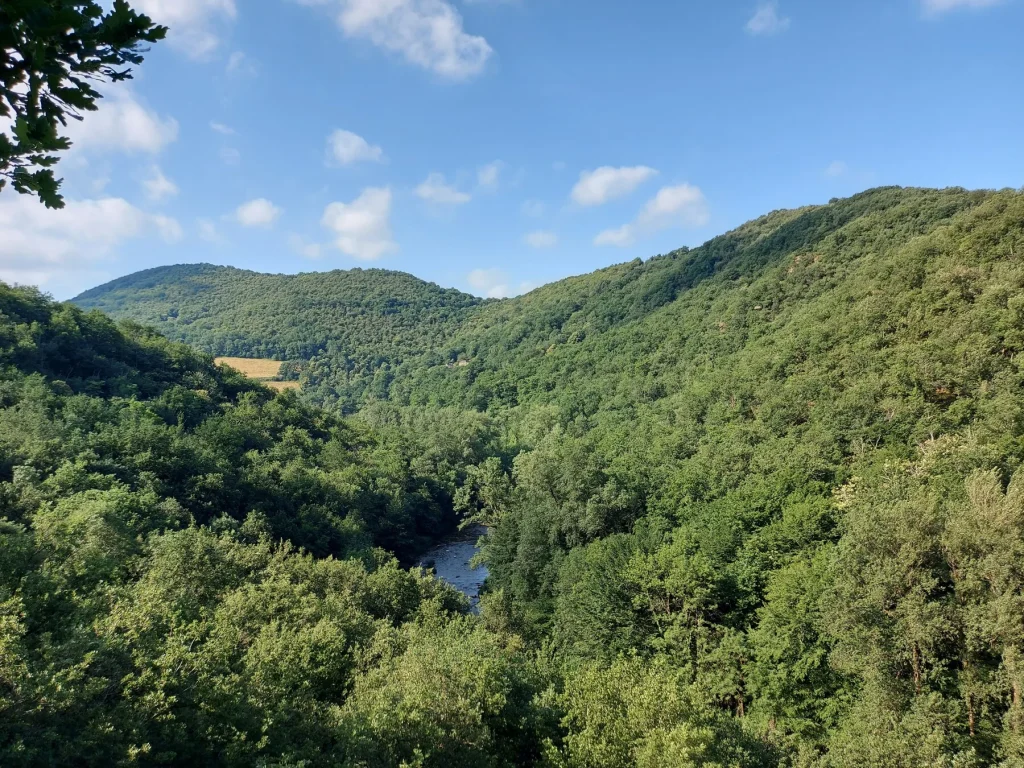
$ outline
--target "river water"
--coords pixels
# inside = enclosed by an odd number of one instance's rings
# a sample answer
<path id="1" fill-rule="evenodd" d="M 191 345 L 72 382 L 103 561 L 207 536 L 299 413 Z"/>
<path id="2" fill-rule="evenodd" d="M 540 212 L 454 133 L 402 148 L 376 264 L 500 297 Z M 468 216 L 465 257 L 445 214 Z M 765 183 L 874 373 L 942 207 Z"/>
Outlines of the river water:
<path id="1" fill-rule="evenodd" d="M 489 573 L 485 565 L 474 569 L 470 567 L 470 561 L 478 552 L 477 541 L 488 532 L 483 525 L 476 525 L 458 532 L 425 553 L 419 563 L 421 567 L 433 569 L 436 577 L 450 584 L 469 598 L 473 611 L 478 612 L 480 590 Z"/>

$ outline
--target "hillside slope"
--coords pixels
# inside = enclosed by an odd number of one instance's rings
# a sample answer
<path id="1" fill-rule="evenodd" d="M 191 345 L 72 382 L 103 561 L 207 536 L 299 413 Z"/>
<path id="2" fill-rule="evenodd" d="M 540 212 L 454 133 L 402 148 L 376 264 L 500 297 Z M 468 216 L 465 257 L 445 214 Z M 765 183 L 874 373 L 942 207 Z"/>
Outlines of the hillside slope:
<path id="1" fill-rule="evenodd" d="M 461 357 L 472 364 L 453 371 L 442 364 L 419 366 L 393 395 L 419 400 L 428 395 L 438 402 L 474 404 L 546 401 L 592 389 L 608 390 L 608 379 L 661 391 L 668 385 L 663 378 L 677 366 L 690 370 L 699 361 L 718 360 L 765 336 L 774 336 L 794 321 L 792 314 L 821 301 L 824 294 L 862 278 L 856 273 L 872 264 L 900 268 L 901 248 L 914 239 L 955 223 L 958 216 L 992 199 L 1005 206 L 1014 193 L 885 188 L 822 206 L 772 213 L 697 248 L 624 264 L 545 286 L 525 296 L 482 307 L 462 324 L 449 344 L 440 350 L 443 360 Z"/>
<path id="2" fill-rule="evenodd" d="M 372 376 L 382 363 L 396 364 L 423 349 L 441 346 L 468 313 L 483 301 L 451 289 L 443 289 L 403 273 L 380 270 L 355 270 L 293 275 L 268 275 L 227 267 L 202 264 L 161 267 L 129 275 L 83 293 L 73 302 L 86 309 L 98 309 L 116 318 L 128 319 L 152 326 L 172 340 L 183 341 L 213 355 L 304 361 L 323 353 L 339 361 L 347 376 L 357 382 Z"/>

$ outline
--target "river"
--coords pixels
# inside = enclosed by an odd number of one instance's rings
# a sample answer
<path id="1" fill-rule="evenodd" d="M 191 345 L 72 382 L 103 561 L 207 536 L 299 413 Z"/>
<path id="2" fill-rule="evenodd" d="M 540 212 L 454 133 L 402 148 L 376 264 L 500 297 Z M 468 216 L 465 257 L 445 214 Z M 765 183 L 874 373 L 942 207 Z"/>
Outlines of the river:
<path id="1" fill-rule="evenodd" d="M 450 584 L 469 598 L 473 611 L 478 612 L 480 590 L 489 573 L 485 565 L 474 569 L 470 567 L 471 560 L 478 552 L 477 541 L 488 532 L 483 525 L 476 525 L 458 532 L 425 553 L 419 563 L 421 567 L 433 569 L 436 577 Z"/>

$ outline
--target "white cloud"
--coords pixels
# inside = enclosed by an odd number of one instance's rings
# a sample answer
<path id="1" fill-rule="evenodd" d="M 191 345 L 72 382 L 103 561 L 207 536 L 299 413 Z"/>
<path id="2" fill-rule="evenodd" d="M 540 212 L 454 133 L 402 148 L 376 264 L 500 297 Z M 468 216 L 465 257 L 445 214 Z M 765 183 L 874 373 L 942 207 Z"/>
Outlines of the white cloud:
<path id="1" fill-rule="evenodd" d="M 751 35 L 759 36 L 777 34 L 786 30 L 791 25 L 791 19 L 779 15 L 779 4 L 774 0 L 760 4 L 756 12 L 747 23 L 746 28 Z"/>
<path id="2" fill-rule="evenodd" d="M 308 241 L 303 237 L 297 234 L 291 234 L 288 240 L 289 246 L 294 252 L 299 254 L 308 259 L 319 259 L 322 255 L 322 246 L 318 243 Z"/>
<path id="3" fill-rule="evenodd" d="M 504 166 L 503 162 L 499 160 L 480 167 L 477 174 L 478 178 L 478 186 L 486 188 L 495 188 L 498 184 L 501 172 Z"/>
<path id="4" fill-rule="evenodd" d="M 962 9 L 978 9 L 991 7 L 1002 3 L 1005 0 L 922 0 L 923 9 L 927 15 L 940 15 L 950 11 Z"/>
<path id="5" fill-rule="evenodd" d="M 460 205 L 471 201 L 471 196 L 448 184 L 441 173 L 431 173 L 428 178 L 415 189 L 415 195 L 428 202 L 441 205 Z"/>
<path id="6" fill-rule="evenodd" d="M 846 163 L 841 161 L 833 161 L 825 170 L 825 176 L 832 178 L 836 178 L 844 175 L 848 172 L 848 167 Z"/>
<path id="7" fill-rule="evenodd" d="M 583 171 L 571 194 L 573 201 L 582 206 L 596 206 L 627 195 L 658 173 L 655 169 L 644 166 L 614 168 L 607 166 L 591 171 Z"/>
<path id="8" fill-rule="evenodd" d="M 545 249 L 555 247 L 559 241 L 558 237 L 555 233 L 547 231 L 536 231 L 530 233 L 525 236 L 524 240 L 529 247 L 537 249 Z"/>
<path id="9" fill-rule="evenodd" d="M 361 260 L 375 260 L 388 253 L 396 251 L 398 247 L 391 237 L 390 218 L 392 195 L 390 188 L 366 188 L 359 197 L 350 203 L 335 202 L 326 207 L 321 224 L 333 234 L 335 246 L 345 254 Z"/>
<path id="10" fill-rule="evenodd" d="M 118 246 L 133 238 L 154 234 L 167 242 L 174 242 L 182 238 L 182 230 L 177 221 L 169 217 L 149 214 L 119 198 L 106 198 L 91 200 L 67 200 L 65 209 L 50 211 L 28 196 L 14 195 L 0 201 L 0 230 L 4 233 L 0 241 L 0 278 L 12 282 L 43 284 L 70 271 L 85 269 L 90 262 L 115 257 Z"/>
<path id="11" fill-rule="evenodd" d="M 266 199 L 260 198 L 245 203 L 238 208 L 235 213 L 235 218 L 238 223 L 247 227 L 271 227 L 281 215 L 282 210 Z"/>
<path id="12" fill-rule="evenodd" d="M 230 148 L 222 148 L 219 153 L 219 156 L 222 162 L 226 165 L 238 165 L 241 161 L 241 154 L 237 149 L 228 147 Z"/>
<path id="13" fill-rule="evenodd" d="M 467 34 L 463 28 L 463 20 L 454 6 L 446 0 L 295 0 L 303 5 L 333 7 L 339 25 L 346 36 L 368 40 L 378 47 L 400 54 L 408 61 L 445 77 L 456 79 L 464 79 L 480 73 L 494 51 L 484 38 Z"/>
<path id="14" fill-rule="evenodd" d="M 383 151 L 381 147 L 369 144 L 364 138 L 352 132 L 345 130 L 336 130 L 328 138 L 328 161 L 343 165 L 350 165 L 361 161 L 380 162 L 383 158 Z"/>
<path id="15" fill-rule="evenodd" d="M 238 14 L 234 0 L 135 0 L 133 6 L 139 11 L 151 16 L 157 22 L 169 27 L 168 43 L 194 59 L 204 59 L 210 56 L 220 44 L 219 30 L 223 23 L 233 21 Z"/>
<path id="16" fill-rule="evenodd" d="M 623 247 L 632 245 L 638 237 L 660 230 L 675 226 L 690 228 L 698 228 L 707 224 L 710 217 L 705 196 L 700 189 L 688 184 L 662 188 L 645 206 L 634 221 L 617 229 L 607 230 L 599 234 L 595 239 L 594 244 L 600 246 L 606 245 Z"/>
<path id="17" fill-rule="evenodd" d="M 222 123 L 211 121 L 210 126 L 211 130 L 222 135 L 229 136 L 236 135 L 236 131 L 232 128 Z"/>
<path id="18" fill-rule="evenodd" d="M 476 269 L 469 273 L 467 281 L 471 289 L 478 295 L 488 298 L 504 298 L 514 295 L 520 295 L 531 290 L 537 286 L 530 282 L 521 282 L 516 289 L 512 289 L 509 277 L 502 269 Z"/>
<path id="19" fill-rule="evenodd" d="M 143 180 L 142 184 L 147 197 L 154 202 L 159 202 L 171 197 L 176 196 L 179 192 L 177 185 L 167 178 L 159 167 L 154 165 L 150 170 L 150 177 Z"/>
<path id="20" fill-rule="evenodd" d="M 75 151 L 141 153 L 156 154 L 178 138 L 178 122 L 171 117 L 162 117 L 141 105 L 129 90 L 121 89 L 109 94 L 99 102 L 99 109 L 95 112 L 87 113 L 82 121 L 69 121 L 67 132 Z"/>

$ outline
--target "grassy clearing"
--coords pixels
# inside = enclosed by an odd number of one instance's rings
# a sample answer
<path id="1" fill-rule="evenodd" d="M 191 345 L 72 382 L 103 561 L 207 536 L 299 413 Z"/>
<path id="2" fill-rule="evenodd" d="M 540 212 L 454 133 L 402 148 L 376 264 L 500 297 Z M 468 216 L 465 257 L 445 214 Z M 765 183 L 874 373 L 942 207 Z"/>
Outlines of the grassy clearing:
<path id="1" fill-rule="evenodd" d="M 215 359 L 215 363 L 227 365 L 239 371 L 249 378 L 254 379 L 279 392 L 300 388 L 300 383 L 296 381 L 285 381 L 275 380 L 280 377 L 282 362 L 268 359 L 229 357 L 220 357 Z"/>
<path id="2" fill-rule="evenodd" d="M 268 359 L 255 359 L 232 357 L 221 357 L 214 360 L 218 364 L 225 364 L 239 371 L 250 378 L 262 380 L 274 379 L 279 376 L 282 362 Z"/>

